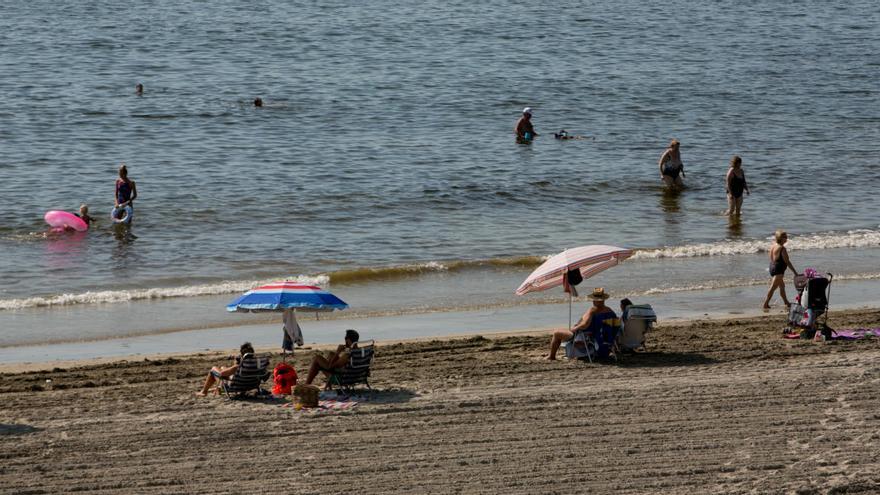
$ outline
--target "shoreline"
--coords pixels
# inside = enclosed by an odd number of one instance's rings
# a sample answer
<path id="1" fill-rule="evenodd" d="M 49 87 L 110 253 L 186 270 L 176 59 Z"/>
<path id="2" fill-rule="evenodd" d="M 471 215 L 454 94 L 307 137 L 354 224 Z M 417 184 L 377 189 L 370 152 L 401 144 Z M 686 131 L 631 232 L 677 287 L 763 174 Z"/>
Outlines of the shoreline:
<path id="1" fill-rule="evenodd" d="M 85 368 L 116 363 L 127 363 L 141 361 L 148 361 L 225 356 L 234 351 L 237 344 L 231 341 L 228 350 L 208 349 L 200 351 L 163 352 L 77 359 L 61 359 L 32 362 L 0 362 L 0 375 L 51 370 L 57 368 L 70 369 Z M 464 340 L 482 337 L 492 339 L 515 337 L 531 337 L 545 335 L 561 327 L 557 326 L 477 332 L 467 332 L 437 335 L 427 335 L 404 338 L 386 339 L 371 339 L 362 335 L 363 340 L 374 340 L 378 346 L 406 345 L 434 341 L 451 341 Z M 697 324 L 728 324 L 732 322 L 742 322 L 748 324 L 760 324 L 769 320 L 784 317 L 785 313 L 774 307 L 769 313 L 751 312 L 739 315 L 723 314 L 705 315 L 700 317 L 678 318 L 667 318 L 658 323 L 655 329 L 685 327 Z M 322 343 L 312 342 L 296 348 L 294 355 L 334 349 L 338 343 Z M 880 313 L 880 305 L 875 306 L 853 308 L 839 307 L 838 311 L 848 310 L 848 316 L 866 316 Z M 258 352 L 278 353 L 278 346 L 254 345 Z M 39 347 L 50 347 L 57 344 L 47 344 Z M 880 317 L 876 323 L 880 326 Z"/>

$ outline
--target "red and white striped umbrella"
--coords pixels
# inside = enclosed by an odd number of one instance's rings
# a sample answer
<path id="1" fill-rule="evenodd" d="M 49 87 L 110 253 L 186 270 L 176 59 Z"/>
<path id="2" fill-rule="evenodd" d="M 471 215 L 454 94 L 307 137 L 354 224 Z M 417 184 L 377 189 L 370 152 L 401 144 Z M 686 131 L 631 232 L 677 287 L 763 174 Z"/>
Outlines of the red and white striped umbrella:
<path id="1" fill-rule="evenodd" d="M 578 268 L 584 280 L 607 269 L 632 256 L 633 250 L 607 245 L 589 245 L 566 250 L 550 258 L 532 272 L 516 291 L 516 295 L 524 295 L 530 292 L 541 291 L 562 285 L 566 272 Z"/>

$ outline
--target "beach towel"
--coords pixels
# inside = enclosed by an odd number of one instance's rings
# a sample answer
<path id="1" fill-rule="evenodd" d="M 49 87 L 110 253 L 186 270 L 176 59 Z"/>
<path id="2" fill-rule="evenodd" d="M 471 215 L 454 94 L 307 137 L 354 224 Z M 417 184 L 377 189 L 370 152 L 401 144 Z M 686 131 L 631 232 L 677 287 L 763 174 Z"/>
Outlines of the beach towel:
<path id="1" fill-rule="evenodd" d="M 283 313 L 283 324 L 284 336 L 282 345 L 282 349 L 292 352 L 294 343 L 299 346 L 303 346 L 304 342 L 301 329 L 296 319 L 295 309 L 285 309 Z"/>
<path id="2" fill-rule="evenodd" d="M 849 329 L 835 330 L 832 337 L 832 340 L 856 340 L 873 337 L 880 337 L 880 328 L 869 329 L 865 328 L 860 328 L 858 329 Z"/>
<path id="3" fill-rule="evenodd" d="M 327 399 L 319 401 L 318 407 L 312 408 L 302 408 L 298 410 L 295 409 L 296 404 L 292 402 L 284 403 L 282 407 L 292 409 L 300 413 L 314 415 L 329 414 L 333 414 L 352 409 L 358 405 L 358 402 L 350 399 Z"/>

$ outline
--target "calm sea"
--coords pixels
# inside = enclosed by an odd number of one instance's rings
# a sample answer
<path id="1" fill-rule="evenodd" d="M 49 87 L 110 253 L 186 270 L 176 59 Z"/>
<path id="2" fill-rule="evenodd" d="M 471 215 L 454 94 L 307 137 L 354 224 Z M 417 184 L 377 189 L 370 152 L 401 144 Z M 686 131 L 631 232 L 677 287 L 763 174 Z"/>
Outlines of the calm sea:
<path id="1" fill-rule="evenodd" d="M 614 244 L 641 249 L 633 261 L 609 272 L 603 282 L 620 292 L 645 295 L 764 284 L 768 238 L 777 227 L 791 231 L 793 262 L 837 270 L 850 279 L 880 279 L 880 232 L 876 194 L 880 179 L 880 5 L 876 2 L 469 2 L 107 1 L 61 3 L 35 0 L 0 4 L 0 325 L 4 342 L 70 308 L 211 295 L 227 298 L 262 281 L 298 278 L 364 297 L 348 303 L 380 313 L 410 308 L 441 309 L 487 304 L 502 305 L 541 300 L 514 298 L 513 290 L 543 256 L 583 244 Z M 109 222 L 116 168 L 124 161 L 139 189 L 131 232 L 115 232 Z M 741 154 L 751 189 L 740 223 L 725 217 L 724 175 L 733 154 Z M 75 210 L 86 202 L 100 223 L 86 235 L 48 235 L 42 214 L 51 209 Z M 688 189 L 675 196 L 662 192 L 656 162 L 670 138 L 680 139 Z M 538 137 L 532 145 L 515 145 L 511 129 L 525 105 L 533 108 Z M 562 128 L 590 139 L 561 142 L 551 136 Z M 414 276 L 425 293 L 399 288 Z M 251 106 L 255 96 L 265 100 L 263 109 Z M 399 294 L 392 303 L 376 294 Z"/>

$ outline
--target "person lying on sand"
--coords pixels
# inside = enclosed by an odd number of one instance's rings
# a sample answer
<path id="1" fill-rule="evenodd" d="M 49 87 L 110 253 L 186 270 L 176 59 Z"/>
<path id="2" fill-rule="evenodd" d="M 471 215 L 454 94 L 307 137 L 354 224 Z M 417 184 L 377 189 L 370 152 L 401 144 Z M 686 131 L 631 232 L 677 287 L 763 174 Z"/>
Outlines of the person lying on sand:
<path id="1" fill-rule="evenodd" d="M 254 353 L 254 350 L 250 342 L 246 342 L 241 345 L 239 356 L 235 357 L 234 360 L 233 365 L 228 367 L 213 367 L 207 377 L 202 390 L 195 395 L 202 397 L 206 396 L 209 391 L 219 380 L 226 379 L 234 375 L 238 369 L 241 359 L 245 354 Z"/>
<path id="2" fill-rule="evenodd" d="M 589 297 L 592 300 L 593 304 L 584 314 L 576 325 L 570 330 L 565 329 L 554 332 L 550 344 L 550 352 L 546 359 L 555 361 L 557 352 L 562 342 L 572 339 L 577 332 L 581 331 L 585 331 L 594 335 L 598 335 L 606 323 L 606 320 L 617 318 L 615 312 L 605 305 L 605 301 L 610 296 L 601 288 L 596 288 Z"/>
<path id="3" fill-rule="evenodd" d="M 356 348 L 359 337 L 358 331 L 350 329 L 345 332 L 344 344 L 338 346 L 336 351 L 331 353 L 329 351 L 325 357 L 319 353 L 314 356 L 306 380 L 306 384 L 311 385 L 319 372 L 322 372 L 325 376 L 329 376 L 335 370 L 344 367 L 349 361 L 351 349 Z"/>

